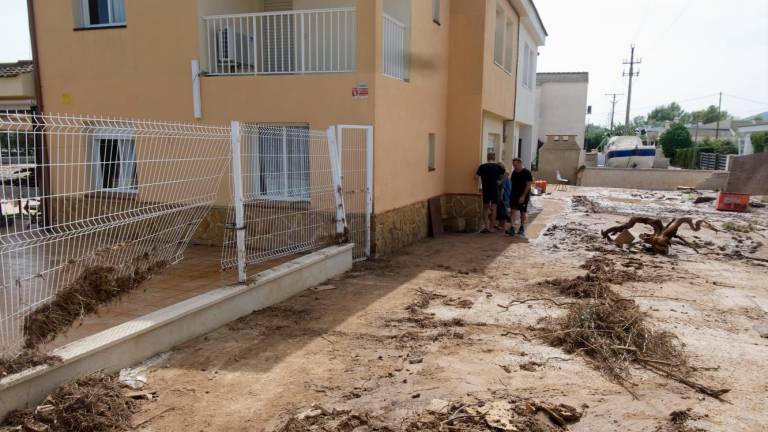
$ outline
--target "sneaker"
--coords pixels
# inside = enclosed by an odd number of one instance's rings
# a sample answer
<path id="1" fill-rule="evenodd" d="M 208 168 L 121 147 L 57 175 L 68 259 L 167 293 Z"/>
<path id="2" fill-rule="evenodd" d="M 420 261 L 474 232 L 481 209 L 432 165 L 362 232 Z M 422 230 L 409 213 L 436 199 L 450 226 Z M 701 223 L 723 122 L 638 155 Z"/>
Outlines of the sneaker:
<path id="1" fill-rule="evenodd" d="M 521 225 L 518 231 L 518 235 L 522 237 L 525 237 L 525 230 L 523 226 Z"/>
<path id="2" fill-rule="evenodd" d="M 479 233 L 483 234 L 487 234 L 491 232 L 491 231 L 486 228 L 484 228 L 480 230 Z"/>
<path id="3" fill-rule="evenodd" d="M 514 227 L 512 227 L 505 231 L 505 235 L 506 234 L 510 236 L 514 237 L 515 235 Z"/>

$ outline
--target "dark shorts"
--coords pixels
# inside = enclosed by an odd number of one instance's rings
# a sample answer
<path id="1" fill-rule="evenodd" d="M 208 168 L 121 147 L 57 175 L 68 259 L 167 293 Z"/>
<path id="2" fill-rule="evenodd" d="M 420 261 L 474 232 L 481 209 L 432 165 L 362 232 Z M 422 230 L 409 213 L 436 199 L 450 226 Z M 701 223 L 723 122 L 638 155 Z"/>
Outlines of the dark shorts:
<path id="1" fill-rule="evenodd" d="M 518 211 L 525 213 L 527 213 L 527 209 L 529 201 L 530 195 L 527 195 L 523 203 L 519 203 L 520 196 L 516 196 L 511 196 L 510 199 L 511 208 Z"/>
<path id="2" fill-rule="evenodd" d="M 483 189 L 482 194 L 483 204 L 491 204 L 496 205 L 498 202 L 498 191 L 494 189 L 488 190 Z"/>

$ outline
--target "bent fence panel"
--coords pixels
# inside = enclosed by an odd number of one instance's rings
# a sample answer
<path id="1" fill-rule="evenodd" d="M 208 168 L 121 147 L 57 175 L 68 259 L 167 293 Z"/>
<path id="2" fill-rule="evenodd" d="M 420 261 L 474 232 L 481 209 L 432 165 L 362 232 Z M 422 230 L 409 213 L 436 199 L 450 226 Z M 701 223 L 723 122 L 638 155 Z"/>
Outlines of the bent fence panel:
<path id="1" fill-rule="evenodd" d="M 0 115 L 0 178 L 2 185 L 0 228 L 0 261 L 2 265 L 0 285 L 0 355 L 13 353 L 32 340 L 25 324 L 30 314 L 76 284 L 85 283 L 87 278 L 98 278 L 97 269 L 123 281 L 144 278 L 155 269 L 178 262 L 197 227 L 215 201 L 221 179 L 229 164 L 230 127 L 225 127 L 70 116 L 13 113 Z"/>
<path id="2" fill-rule="evenodd" d="M 240 169 L 233 159 L 233 173 L 241 172 L 233 177 L 234 190 L 242 189 L 242 226 L 238 226 L 234 212 L 239 205 L 237 195 L 229 217 L 231 229 L 227 231 L 222 257 L 222 269 L 238 266 L 237 230 L 244 232 L 244 253 L 241 259 L 246 264 L 252 265 L 287 257 L 303 254 L 337 243 L 338 222 L 344 226 L 342 206 L 340 211 L 340 173 L 338 167 L 338 155 L 335 143 L 328 142 L 334 138 L 325 132 L 314 131 L 305 126 L 258 124 L 244 124 L 232 130 L 239 130 Z"/>

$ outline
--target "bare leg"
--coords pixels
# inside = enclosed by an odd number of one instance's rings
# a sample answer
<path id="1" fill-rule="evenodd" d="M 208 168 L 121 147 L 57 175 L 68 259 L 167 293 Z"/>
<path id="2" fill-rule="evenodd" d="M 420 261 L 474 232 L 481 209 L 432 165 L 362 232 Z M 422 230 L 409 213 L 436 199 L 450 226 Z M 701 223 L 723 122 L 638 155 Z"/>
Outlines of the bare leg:
<path id="1" fill-rule="evenodd" d="M 492 232 L 496 231 L 495 230 L 495 223 L 496 207 L 493 203 L 489 204 L 489 211 L 487 217 L 487 223 L 488 229 Z"/>
<path id="2" fill-rule="evenodd" d="M 525 225 L 527 213 L 522 211 L 520 213 L 520 220 L 521 226 Z"/>
<path id="3" fill-rule="evenodd" d="M 510 211 L 510 226 L 509 230 L 514 233 L 514 226 L 515 218 L 517 210 L 515 208 L 511 208 Z"/>
<path id="4" fill-rule="evenodd" d="M 482 218 L 481 216 L 482 224 L 482 229 L 489 230 L 490 228 L 489 224 L 488 223 L 489 218 L 488 217 L 490 204 L 488 203 L 483 203 L 482 210 Z"/>

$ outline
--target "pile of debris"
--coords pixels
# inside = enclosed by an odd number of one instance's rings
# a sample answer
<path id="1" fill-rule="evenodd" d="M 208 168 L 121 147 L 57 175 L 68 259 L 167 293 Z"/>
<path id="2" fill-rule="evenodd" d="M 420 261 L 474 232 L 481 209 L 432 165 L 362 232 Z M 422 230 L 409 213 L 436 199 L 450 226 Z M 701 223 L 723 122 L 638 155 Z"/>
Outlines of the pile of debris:
<path id="1" fill-rule="evenodd" d="M 559 279 L 549 284 L 556 284 L 560 293 L 575 298 L 580 301 L 556 304 L 568 308 L 565 315 L 552 321 L 544 336 L 552 346 L 559 347 L 568 353 L 582 353 L 590 359 L 596 368 L 613 381 L 623 386 L 628 392 L 637 397 L 631 388 L 632 382 L 631 367 L 637 366 L 686 385 L 717 400 L 730 389 L 714 389 L 691 380 L 690 376 L 694 370 L 689 364 L 681 342 L 674 334 L 654 328 L 645 312 L 641 311 L 635 301 L 625 298 L 610 288 L 609 283 L 620 283 L 638 277 L 631 272 L 617 269 L 600 256 L 586 262 L 587 274 L 570 279 Z"/>
<path id="2" fill-rule="evenodd" d="M 42 432 L 113 432 L 127 430 L 131 425 L 131 417 L 138 407 L 138 402 L 124 393 L 116 377 L 100 373 L 94 373 L 61 386 L 45 399 L 43 403 L 34 409 L 16 410 L 8 414 L 3 423 L 7 430 Z"/>
<path id="3" fill-rule="evenodd" d="M 569 425 L 579 421 L 584 413 L 573 407 L 565 404 L 549 404 L 521 398 L 502 398 L 494 400 L 471 403 L 451 402 L 436 399 L 432 400 L 428 408 L 400 421 L 397 429 L 387 425 L 380 419 L 365 413 L 357 413 L 347 410 L 330 410 L 317 405 L 296 415 L 291 416 L 274 432 L 346 431 L 361 430 L 375 432 L 392 432 L 399 430 L 406 432 L 433 432 L 455 430 L 474 432 L 548 432 L 567 431 Z"/>
<path id="4" fill-rule="evenodd" d="M 0 379 L 38 366 L 47 365 L 54 365 L 61 362 L 61 357 L 41 353 L 35 350 L 24 350 L 14 356 L 5 358 L 0 357 Z"/>
<path id="5" fill-rule="evenodd" d="M 121 268 L 105 265 L 91 265 L 82 270 L 75 279 L 49 302 L 31 312 L 25 319 L 23 330 L 26 348 L 32 349 L 55 338 L 59 334 L 67 330 L 77 320 L 89 314 L 95 313 L 99 306 L 109 303 L 133 290 L 156 273 L 167 267 L 168 261 L 157 259 L 157 253 L 153 251 L 138 255 L 130 263 Z M 68 265 L 75 266 L 75 262 Z"/>

